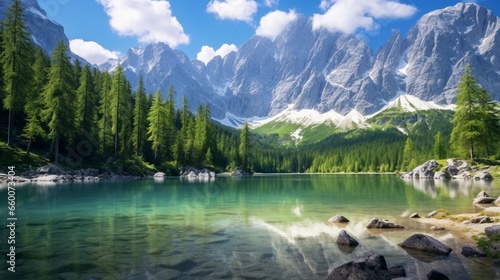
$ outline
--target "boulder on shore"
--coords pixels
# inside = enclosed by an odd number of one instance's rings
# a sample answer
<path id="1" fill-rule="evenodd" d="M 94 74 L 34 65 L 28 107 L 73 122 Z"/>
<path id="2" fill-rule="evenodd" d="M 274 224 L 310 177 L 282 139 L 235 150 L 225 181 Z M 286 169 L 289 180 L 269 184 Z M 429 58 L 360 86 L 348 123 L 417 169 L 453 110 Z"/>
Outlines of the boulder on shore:
<path id="1" fill-rule="evenodd" d="M 181 169 L 180 174 L 180 176 L 185 178 L 192 179 L 206 179 L 215 178 L 216 175 L 215 172 L 210 170 L 206 168 L 200 170 L 194 167 L 190 166 Z"/>
<path id="2" fill-rule="evenodd" d="M 248 172 L 242 169 L 238 168 L 234 170 L 231 174 L 231 176 L 239 177 L 243 177 L 250 176 L 252 175 Z"/>
<path id="3" fill-rule="evenodd" d="M 489 172 L 485 171 L 480 171 L 475 174 L 473 178 L 476 180 L 484 180 L 489 181 L 494 179 L 492 175 Z"/>
<path id="4" fill-rule="evenodd" d="M 341 265 L 333 269 L 327 276 L 327 280 L 334 280 L 357 279 L 373 279 L 390 280 L 391 278 L 385 259 L 382 255 L 374 254 L 369 254 L 358 257 L 354 260 Z"/>
<path id="5" fill-rule="evenodd" d="M 410 215 L 409 218 L 414 219 L 416 219 L 421 218 L 419 214 L 418 213 L 414 213 Z"/>
<path id="6" fill-rule="evenodd" d="M 434 178 L 434 176 L 435 172 L 434 172 L 439 165 L 435 160 L 430 160 L 415 168 L 411 171 L 406 173 L 401 177 L 403 178 Z"/>
<path id="7" fill-rule="evenodd" d="M 450 247 L 434 238 L 430 236 L 422 234 L 414 234 L 407 239 L 403 242 L 399 244 L 402 248 L 407 249 L 412 249 L 424 252 L 442 255 L 448 255 L 452 250 Z"/>
<path id="8" fill-rule="evenodd" d="M 481 250 L 469 244 L 465 244 L 462 246 L 462 250 L 461 254 L 466 257 L 486 257 L 487 255 Z"/>
<path id="9" fill-rule="evenodd" d="M 344 230 L 342 230 L 339 235 L 336 241 L 337 244 L 346 246 L 351 247 L 355 247 L 359 245 L 359 242 L 353 238 Z"/>
<path id="10" fill-rule="evenodd" d="M 491 238 L 495 236 L 500 235 L 500 225 L 493 225 L 495 226 L 486 227 L 484 231 L 487 236 L 487 237 Z"/>
<path id="11" fill-rule="evenodd" d="M 54 164 L 48 164 L 50 165 L 43 166 L 37 169 L 36 172 L 36 173 L 40 174 L 55 175 L 65 175 L 68 173 L 64 171 L 61 168 Z"/>
<path id="12" fill-rule="evenodd" d="M 403 229 L 404 227 L 405 226 L 395 224 L 386 220 L 379 219 L 377 218 L 373 218 L 368 224 L 366 227 L 367 228 L 385 228 L 383 229 L 390 228 L 398 228 Z"/>

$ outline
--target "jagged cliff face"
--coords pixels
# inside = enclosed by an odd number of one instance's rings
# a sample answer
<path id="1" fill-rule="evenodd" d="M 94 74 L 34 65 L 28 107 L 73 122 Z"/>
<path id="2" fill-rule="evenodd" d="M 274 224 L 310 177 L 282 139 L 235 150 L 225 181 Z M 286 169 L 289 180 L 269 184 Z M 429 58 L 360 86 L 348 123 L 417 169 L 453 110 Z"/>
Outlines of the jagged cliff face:
<path id="1" fill-rule="evenodd" d="M 493 95 L 495 99 L 500 100 L 500 19 L 484 7 L 469 3 L 460 3 L 452 7 L 434 11 L 423 16 L 406 36 L 397 30 L 375 54 L 366 42 L 357 37 L 340 33 L 331 33 L 324 30 L 313 31 L 311 19 L 301 15 L 273 40 L 264 37 L 254 36 L 236 52 L 231 53 L 223 58 L 216 57 L 206 65 L 199 61 L 190 61 L 185 54 L 161 43 L 132 48 L 120 61 L 133 88 L 136 88 L 140 75 L 144 78 L 146 88 L 151 94 L 160 89 L 166 97 L 170 85 L 175 87 L 177 105 L 181 106 L 183 97 L 187 97 L 192 109 L 208 103 L 211 107 L 213 116 L 219 120 L 227 116 L 244 118 L 273 116 L 293 106 L 295 110 L 310 109 L 323 113 L 333 110 L 343 115 L 353 112 L 368 115 L 378 111 L 400 95 L 405 94 L 442 105 L 454 103 L 457 86 L 467 63 L 472 67 L 477 81 Z M 23 0 L 29 29 L 34 41 L 50 53 L 60 39 L 68 42 L 62 26 L 48 19 L 35 0 Z M 10 1 L 0 1 L 0 18 L 6 14 Z M 100 67 L 112 70 L 118 61 L 110 61 Z"/>
<path id="2" fill-rule="evenodd" d="M 50 55 L 56 46 L 61 40 L 68 44 L 70 43 L 64 32 L 64 28 L 59 24 L 48 18 L 46 12 L 41 8 L 36 0 L 23 0 L 21 3 L 25 10 L 26 23 L 28 30 L 32 37 L 33 42 L 44 50 Z M 4 20 L 9 9 L 13 1 L 7 0 L 2 0 L 0 3 L 0 20 Z"/>

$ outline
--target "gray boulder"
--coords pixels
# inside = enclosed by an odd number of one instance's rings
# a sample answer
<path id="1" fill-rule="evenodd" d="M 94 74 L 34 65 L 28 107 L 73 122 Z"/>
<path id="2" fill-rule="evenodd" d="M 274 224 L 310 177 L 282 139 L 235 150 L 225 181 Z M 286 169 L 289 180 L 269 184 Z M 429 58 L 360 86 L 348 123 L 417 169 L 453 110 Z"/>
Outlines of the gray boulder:
<path id="1" fill-rule="evenodd" d="M 367 228 L 399 228 L 403 229 L 404 227 L 405 226 L 395 224 L 386 220 L 382 220 L 377 218 L 373 218 L 368 224 L 366 227 Z"/>
<path id="2" fill-rule="evenodd" d="M 344 230 L 342 230 L 339 235 L 336 241 L 337 244 L 350 247 L 355 247 L 359 245 L 359 242 L 353 238 Z"/>
<path id="3" fill-rule="evenodd" d="M 493 221 L 487 216 L 478 216 L 480 217 L 476 217 L 469 219 L 470 223 L 477 224 L 490 223 Z"/>
<path id="4" fill-rule="evenodd" d="M 478 197 L 473 200 L 474 205 L 475 204 L 489 204 L 494 203 L 496 199 L 491 197 Z"/>
<path id="5" fill-rule="evenodd" d="M 251 176 L 251 174 L 244 170 L 239 168 L 235 169 L 231 174 L 231 176 L 240 177 Z"/>
<path id="6" fill-rule="evenodd" d="M 492 175 L 489 172 L 485 171 L 480 171 L 475 174 L 473 178 L 476 180 L 488 180 L 486 181 L 492 180 L 494 179 Z"/>
<path id="7" fill-rule="evenodd" d="M 354 260 L 341 265 L 333 269 L 327 276 L 327 280 L 344 280 L 348 279 L 353 280 L 357 279 L 376 280 L 387 280 L 391 279 L 391 278 L 385 259 L 382 255 L 374 254 L 368 254 L 359 257 Z"/>
<path id="8" fill-rule="evenodd" d="M 410 215 L 409 218 L 415 219 L 420 218 L 421 218 L 418 213 L 414 213 Z"/>
<path id="9" fill-rule="evenodd" d="M 490 196 L 487 192 L 483 190 L 484 191 L 480 191 L 476 196 L 476 198 L 483 197 L 490 197 Z"/>
<path id="10" fill-rule="evenodd" d="M 37 169 L 36 171 L 38 174 L 42 174 L 59 175 L 66 175 L 67 173 L 61 169 L 61 168 L 54 164 L 50 164 L 50 165 L 43 166 Z"/>
<path id="11" fill-rule="evenodd" d="M 412 249 L 424 252 L 435 254 L 444 255 L 448 255 L 452 250 L 450 247 L 443 243 L 430 236 L 422 234 L 414 234 L 407 239 L 403 242 L 399 244 L 402 248 L 407 249 Z"/>
<path id="12" fill-rule="evenodd" d="M 469 244 L 465 244 L 462 246 L 462 250 L 461 254 L 466 257 L 486 257 L 487 255 L 481 250 Z"/>
<path id="13" fill-rule="evenodd" d="M 332 217 L 328 220 L 328 222 L 333 223 L 349 223 L 349 220 L 345 217 L 341 215 L 336 215 Z"/>
<path id="14" fill-rule="evenodd" d="M 490 238 L 495 236 L 500 235 L 500 225 L 493 225 L 495 226 L 486 227 L 485 230 L 486 235 Z"/>
<path id="15" fill-rule="evenodd" d="M 449 280 L 449 279 L 446 275 L 439 271 L 433 269 L 426 275 L 427 279 L 432 280 Z"/>
<path id="16" fill-rule="evenodd" d="M 429 160 L 423 164 L 413 169 L 413 177 L 416 178 L 432 178 L 434 177 L 434 173 L 435 169 L 440 165 L 434 160 Z"/>
<path id="17" fill-rule="evenodd" d="M 396 266 L 389 268 L 389 272 L 392 279 L 402 277 L 406 277 L 406 273 L 405 268 L 401 265 L 397 265 L 399 266 Z"/>
<path id="18" fill-rule="evenodd" d="M 451 175 L 450 177 L 449 173 L 443 172 L 436 172 L 434 175 L 434 179 L 441 179 L 439 180 L 451 179 Z"/>

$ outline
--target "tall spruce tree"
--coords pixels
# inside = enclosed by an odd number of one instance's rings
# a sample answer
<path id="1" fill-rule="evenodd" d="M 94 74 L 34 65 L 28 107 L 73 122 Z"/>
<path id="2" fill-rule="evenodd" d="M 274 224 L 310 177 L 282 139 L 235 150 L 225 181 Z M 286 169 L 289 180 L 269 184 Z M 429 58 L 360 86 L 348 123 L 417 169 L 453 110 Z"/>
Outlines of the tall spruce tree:
<path id="1" fill-rule="evenodd" d="M 76 122 L 80 133 L 77 134 L 95 139 L 97 135 L 97 130 L 96 128 L 99 97 L 94 80 L 94 78 L 90 66 L 87 64 L 81 71 L 79 82 L 79 86 L 76 91 L 77 97 L 77 107 Z"/>
<path id="2" fill-rule="evenodd" d="M 450 141 L 452 145 L 457 152 L 459 156 L 468 156 L 472 162 L 476 155 L 476 149 L 482 145 L 481 143 L 489 142 L 489 138 L 498 139 L 497 136 L 489 135 L 486 127 L 494 125 L 495 122 L 498 126 L 498 114 L 495 109 L 495 105 L 491 106 L 491 96 L 477 84 L 471 73 L 471 69 L 467 64 L 464 75 L 461 78 L 458 88 L 456 107 L 454 116 L 452 121 L 453 127 Z"/>
<path id="3" fill-rule="evenodd" d="M 170 86 L 168 93 L 168 98 L 165 103 L 166 117 L 166 140 L 165 138 L 166 144 L 166 160 L 174 160 L 175 158 L 174 154 L 176 137 L 176 129 L 175 125 L 176 117 L 176 112 L 174 96 L 175 92 L 173 86 Z"/>
<path id="4" fill-rule="evenodd" d="M 500 114 L 499 105 L 492 97 L 484 88 L 479 88 L 478 99 L 479 113 L 481 121 L 483 125 L 482 131 L 484 136 L 482 140 L 478 142 L 478 146 L 486 157 L 489 157 L 495 154 L 498 147 L 500 147 Z"/>
<path id="5" fill-rule="evenodd" d="M 15 112 L 23 109 L 27 95 L 32 88 L 32 79 L 33 75 L 32 66 L 33 49 L 27 29 L 20 0 L 15 0 L 8 10 L 4 24 L 2 47 L 3 51 L 0 59 L 3 70 L 4 94 L 3 107 L 9 111 L 7 145 L 12 145 L 14 124 Z"/>
<path id="6" fill-rule="evenodd" d="M 38 49 L 35 55 L 35 61 L 33 65 L 33 88 L 28 94 L 25 107 L 26 116 L 26 122 L 22 136 L 29 141 L 25 152 L 29 155 L 33 139 L 38 136 L 45 136 L 45 132 L 41 126 L 40 117 L 43 106 L 43 98 L 42 94 L 47 82 L 47 76 L 50 65 L 50 60 L 42 49 Z"/>
<path id="7" fill-rule="evenodd" d="M 130 109 L 128 83 L 124 75 L 122 65 L 118 65 L 113 75 L 110 93 L 110 97 L 111 125 L 111 131 L 113 135 L 114 147 L 114 156 L 117 157 L 119 152 L 119 148 L 120 140 L 126 140 L 124 139 L 119 139 L 120 132 L 125 124 L 127 120 L 127 113 Z"/>
<path id="8" fill-rule="evenodd" d="M 245 123 L 241 131 L 240 138 L 239 153 L 241 161 L 241 165 L 244 171 L 250 172 L 250 165 L 251 147 L 248 123 Z"/>
<path id="9" fill-rule="evenodd" d="M 434 139 L 434 157 L 437 159 L 442 159 L 446 157 L 446 153 L 445 146 L 443 142 L 442 135 L 440 131 L 438 131 L 435 136 Z"/>
<path id="10" fill-rule="evenodd" d="M 104 156 L 110 156 L 111 147 L 113 142 L 113 136 L 111 128 L 112 127 L 111 110 L 111 96 L 110 92 L 111 88 L 111 77 L 108 72 L 103 72 L 99 78 L 99 83 L 98 90 L 100 94 L 99 117 L 99 133 L 100 153 Z"/>
<path id="11" fill-rule="evenodd" d="M 48 82 L 43 92 L 44 106 L 42 113 L 43 120 L 47 123 L 49 130 L 49 136 L 52 140 L 55 148 L 55 158 L 54 162 L 58 164 L 59 156 L 59 145 L 61 137 L 65 137 L 67 141 L 72 139 L 75 128 L 75 103 L 76 97 L 74 89 L 74 79 L 73 68 L 68 55 L 68 48 L 62 41 L 59 42 L 52 55 L 51 65 L 48 76 Z"/>
<path id="12" fill-rule="evenodd" d="M 3 66 L 0 65 L 0 124 L 4 123 L 3 122 L 3 111 L 4 107 L 3 102 L 5 96 L 4 95 L 4 90 L 5 86 L 4 81 Z M 3 41 L 4 25 L 2 21 L 0 21 L 0 64 L 3 51 Z"/>
<path id="13" fill-rule="evenodd" d="M 147 130 L 148 124 L 147 119 L 148 109 L 148 104 L 142 76 L 140 78 L 138 87 L 135 96 L 133 128 L 133 133 L 132 137 L 133 145 L 135 152 L 136 156 L 142 156 L 144 151 L 144 146 L 147 141 Z"/>
<path id="14" fill-rule="evenodd" d="M 167 113 L 162 99 L 161 92 L 158 90 L 155 95 L 152 105 L 148 114 L 148 120 L 149 124 L 148 129 L 148 139 L 151 143 L 152 148 L 154 155 L 154 160 L 157 161 L 164 150 L 165 146 L 166 130 L 166 123 Z"/>

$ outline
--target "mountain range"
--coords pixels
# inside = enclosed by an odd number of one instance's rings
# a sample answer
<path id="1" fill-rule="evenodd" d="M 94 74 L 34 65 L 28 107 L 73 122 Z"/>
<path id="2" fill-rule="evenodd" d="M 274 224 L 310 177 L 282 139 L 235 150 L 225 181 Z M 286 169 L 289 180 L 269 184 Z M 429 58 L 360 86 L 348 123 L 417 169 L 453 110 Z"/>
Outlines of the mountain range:
<path id="1" fill-rule="evenodd" d="M 459 3 L 454 6 L 431 12 L 423 16 L 405 35 L 396 29 L 389 40 L 375 53 L 365 40 L 356 36 L 319 30 L 313 31 L 311 18 L 300 15 L 273 40 L 259 36 L 253 36 L 236 52 L 230 53 L 223 58 L 217 56 L 205 65 L 202 61 L 190 60 L 186 54 L 163 43 L 158 43 L 131 48 L 122 58 L 98 66 L 102 69 L 112 70 L 118 63 L 122 65 L 131 84 L 135 88 L 141 75 L 145 80 L 146 89 L 152 93 L 159 89 L 166 95 L 170 86 L 174 86 L 176 102 L 180 106 L 184 97 L 188 98 L 192 109 L 207 103 L 210 105 L 214 119 L 231 126 L 237 126 L 248 120 L 273 118 L 285 116 L 287 112 L 308 112 L 319 115 L 330 114 L 357 119 L 376 113 L 401 96 L 407 96 L 441 107 L 454 103 L 458 84 L 466 65 L 470 65 L 478 83 L 486 89 L 496 100 L 500 100 L 500 19 L 489 10 L 479 5 L 471 3 Z M 27 9 L 28 27 L 35 42 L 50 52 L 59 40 L 67 40 L 62 27 L 48 18 L 35 0 L 23 0 Z M 7 9 L 2 1 L 0 5 L 0 13 Z"/>

